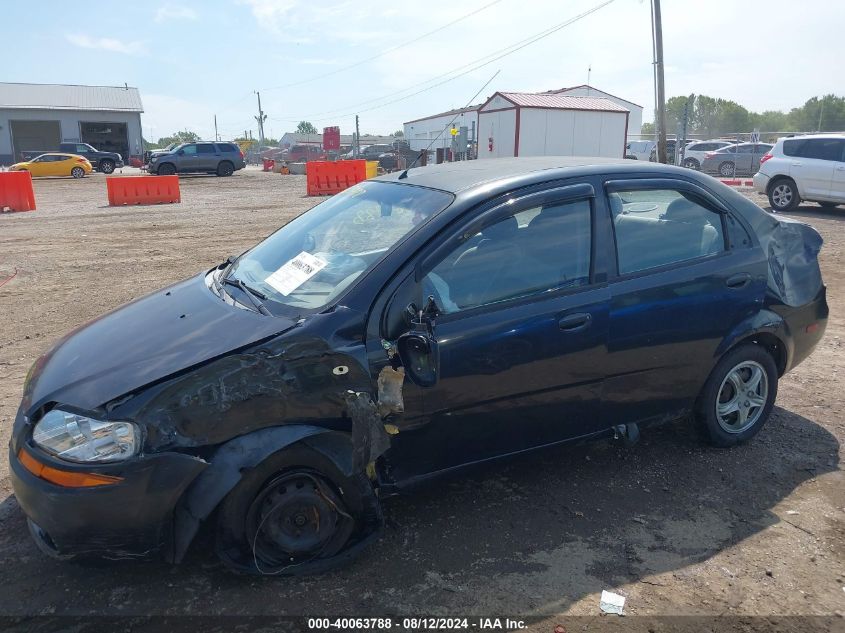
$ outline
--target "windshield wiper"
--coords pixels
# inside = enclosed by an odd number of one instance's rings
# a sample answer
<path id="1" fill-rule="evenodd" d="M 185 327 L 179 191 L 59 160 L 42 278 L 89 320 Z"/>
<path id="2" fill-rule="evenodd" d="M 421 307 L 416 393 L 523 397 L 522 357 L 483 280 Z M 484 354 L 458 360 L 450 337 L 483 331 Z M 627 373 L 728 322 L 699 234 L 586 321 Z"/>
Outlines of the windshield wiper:
<path id="1" fill-rule="evenodd" d="M 220 283 L 237 287 L 247 296 L 252 304 L 258 312 L 266 316 L 272 316 L 271 312 L 267 309 L 261 301 L 267 301 L 267 295 L 253 288 L 237 278 L 223 277 Z"/>

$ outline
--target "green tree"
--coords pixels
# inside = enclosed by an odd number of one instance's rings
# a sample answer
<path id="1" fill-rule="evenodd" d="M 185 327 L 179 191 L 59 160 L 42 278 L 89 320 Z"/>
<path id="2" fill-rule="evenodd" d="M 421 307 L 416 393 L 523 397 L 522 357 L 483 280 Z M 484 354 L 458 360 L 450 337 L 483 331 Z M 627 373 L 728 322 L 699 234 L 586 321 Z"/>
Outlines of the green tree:
<path id="1" fill-rule="evenodd" d="M 202 139 L 195 132 L 184 129 L 186 130 L 176 132 L 166 137 L 159 138 L 158 143 L 159 147 L 164 147 L 174 142 L 184 143 L 191 142 L 196 142 Z"/>
<path id="2" fill-rule="evenodd" d="M 654 135 L 656 131 L 654 123 L 647 122 L 642 124 L 641 129 L 641 135 L 646 136 Z"/>
<path id="3" fill-rule="evenodd" d="M 397 131 L 393 132 L 392 136 L 396 138 L 404 138 L 404 131 L 402 130 L 395 130 Z"/>
<path id="4" fill-rule="evenodd" d="M 307 121 L 300 121 L 296 129 L 296 133 L 309 134 L 314 134 L 318 133 L 316 127 L 311 123 Z"/>

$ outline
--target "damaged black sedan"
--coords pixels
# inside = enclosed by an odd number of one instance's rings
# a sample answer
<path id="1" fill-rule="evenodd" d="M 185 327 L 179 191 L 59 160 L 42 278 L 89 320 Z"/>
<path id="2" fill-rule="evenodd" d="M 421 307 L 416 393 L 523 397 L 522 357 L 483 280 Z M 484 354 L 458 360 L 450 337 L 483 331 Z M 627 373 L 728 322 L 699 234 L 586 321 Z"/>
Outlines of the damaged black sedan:
<path id="1" fill-rule="evenodd" d="M 809 226 L 767 214 L 749 200 L 707 176 L 675 167 L 601 159 L 534 158 L 475 161 L 413 169 L 364 182 L 314 207 L 241 256 L 127 305 L 71 332 L 35 363 L 26 380 L 9 452 L 14 490 L 39 549 L 56 557 L 161 557 L 178 563 L 203 524 L 215 531 L 217 552 L 226 565 L 243 572 L 271 574 L 314 572 L 346 561 L 374 539 L 382 522 L 379 499 L 468 465 L 574 440 L 614 437 L 633 443 L 644 425 L 688 416 L 709 442 L 726 448 L 760 432 L 772 409 L 780 377 L 807 357 L 824 334 L 828 311 L 817 258 L 822 238 Z"/>

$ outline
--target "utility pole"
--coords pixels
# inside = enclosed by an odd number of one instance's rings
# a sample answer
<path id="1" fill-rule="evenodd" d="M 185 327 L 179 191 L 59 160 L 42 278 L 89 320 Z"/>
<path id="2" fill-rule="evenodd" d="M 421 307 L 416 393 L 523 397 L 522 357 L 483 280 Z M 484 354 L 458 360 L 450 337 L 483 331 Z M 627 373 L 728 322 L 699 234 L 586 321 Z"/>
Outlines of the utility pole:
<path id="1" fill-rule="evenodd" d="M 353 145 L 353 155 L 356 159 L 359 157 L 360 149 L 359 116 L 355 114 L 355 137 Z"/>
<path id="2" fill-rule="evenodd" d="M 217 121 L 216 114 L 214 116 L 215 142 L 220 140 L 218 133 Z"/>
<path id="3" fill-rule="evenodd" d="M 663 53 L 662 24 L 660 0 L 652 0 L 653 15 L 655 62 L 657 90 L 657 116 L 658 130 L 657 153 L 658 162 L 666 164 L 667 160 L 666 127 L 665 98 Z"/>
<path id="4" fill-rule="evenodd" d="M 261 105 L 260 94 L 257 90 L 256 92 L 258 103 L 258 107 L 259 113 L 257 117 L 255 117 L 258 123 L 259 141 L 259 147 L 263 147 L 265 143 L 264 140 L 264 127 L 263 129 L 264 122 L 267 118 L 267 115 L 264 114 Z"/>

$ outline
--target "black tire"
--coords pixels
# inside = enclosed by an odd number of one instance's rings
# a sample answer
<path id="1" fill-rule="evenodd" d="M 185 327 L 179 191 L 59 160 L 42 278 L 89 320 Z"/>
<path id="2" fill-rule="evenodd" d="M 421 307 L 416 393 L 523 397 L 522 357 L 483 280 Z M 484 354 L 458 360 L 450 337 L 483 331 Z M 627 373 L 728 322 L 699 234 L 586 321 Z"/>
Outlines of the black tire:
<path id="1" fill-rule="evenodd" d="M 700 430 L 707 441 L 716 447 L 730 447 L 748 440 L 758 433 L 769 417 L 777 395 L 778 375 L 775 361 L 765 348 L 754 344 L 744 344 L 728 352 L 718 363 L 709 376 L 696 402 L 695 417 Z M 749 390 L 746 394 L 738 390 L 737 386 L 748 386 Z M 751 387 L 759 370 L 759 381 L 756 387 Z M 735 404 L 737 410 L 731 411 Z"/>
<path id="2" fill-rule="evenodd" d="M 839 203 L 825 201 L 824 202 L 820 202 L 818 203 L 822 208 L 827 209 L 832 209 L 837 207 Z"/>
<path id="3" fill-rule="evenodd" d="M 789 211 L 797 207 L 800 202 L 798 191 L 794 181 L 789 178 L 775 178 L 768 186 L 767 193 L 770 206 L 774 211 L 781 212 Z"/>
<path id="4" fill-rule="evenodd" d="M 735 176 L 736 171 L 734 163 L 730 161 L 725 161 L 719 165 L 718 172 L 720 176 L 725 177 L 731 177 Z"/>
<path id="5" fill-rule="evenodd" d="M 115 162 L 110 159 L 102 159 L 99 164 L 99 171 L 105 174 L 110 174 L 114 172 L 115 168 Z"/>
<path id="6" fill-rule="evenodd" d="M 176 169 L 174 165 L 170 163 L 165 163 L 158 166 L 157 175 L 173 175 L 176 173 Z"/>
<path id="7" fill-rule="evenodd" d="M 700 170 L 700 164 L 698 160 L 694 158 L 685 158 L 683 164 L 683 166 L 697 171 Z"/>
<path id="8" fill-rule="evenodd" d="M 381 523 L 381 514 L 370 481 L 362 474 L 348 477 L 326 456 L 302 444 L 295 444 L 272 455 L 256 467 L 248 471 L 221 504 L 218 513 L 216 547 L 218 555 L 225 565 L 236 572 L 266 575 L 289 575 L 320 572 L 336 567 L 352 559 L 360 548 L 346 549 L 375 531 Z"/>
<path id="9" fill-rule="evenodd" d="M 73 178 L 78 179 L 82 178 L 85 176 L 85 172 L 83 168 L 76 166 L 78 167 L 73 167 L 71 170 L 71 174 L 70 174 Z"/>
<path id="10" fill-rule="evenodd" d="M 231 176 L 234 172 L 234 166 L 231 162 L 227 161 L 221 161 L 218 166 L 217 171 L 217 175 L 221 177 L 226 177 Z"/>

